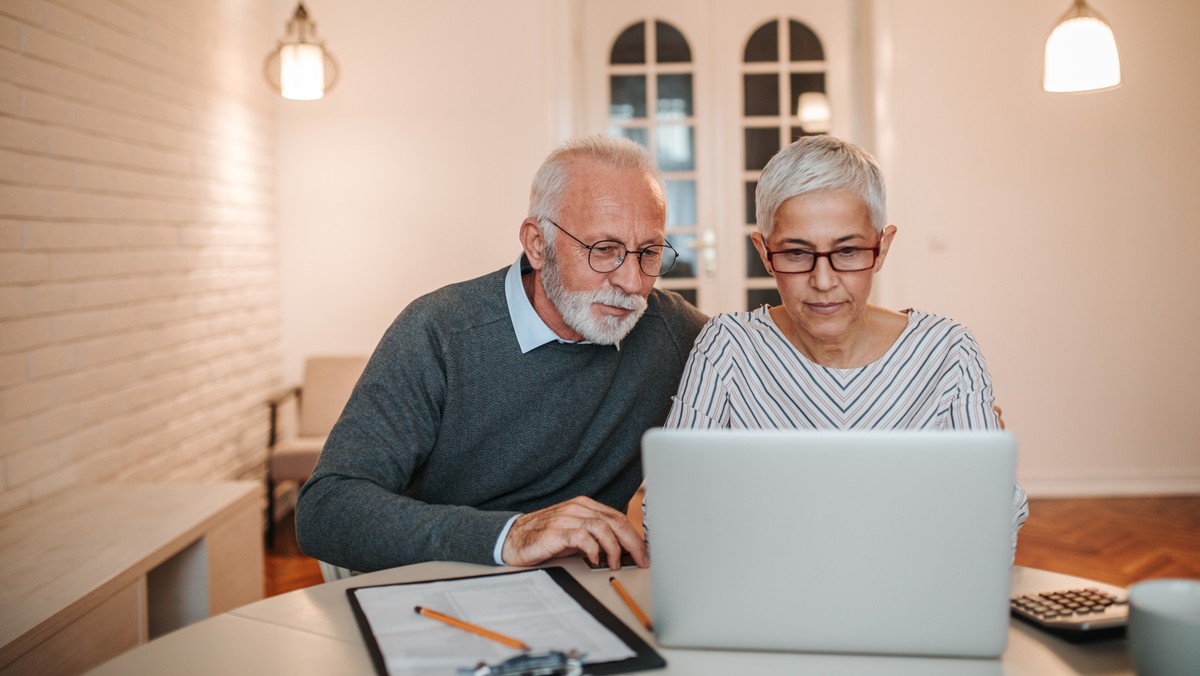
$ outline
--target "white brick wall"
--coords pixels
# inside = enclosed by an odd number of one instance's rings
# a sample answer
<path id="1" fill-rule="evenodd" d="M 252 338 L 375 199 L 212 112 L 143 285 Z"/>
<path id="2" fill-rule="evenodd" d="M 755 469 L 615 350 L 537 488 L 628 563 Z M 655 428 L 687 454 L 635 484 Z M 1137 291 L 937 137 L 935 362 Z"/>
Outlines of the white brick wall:
<path id="1" fill-rule="evenodd" d="M 282 18 L 270 16 L 271 3 L 252 0 L 2 0 L 0 14 L 0 514 L 80 483 L 114 480 L 165 481 L 259 477 L 265 453 L 266 397 L 280 386 L 280 324 L 274 198 L 274 98 L 260 77 L 261 61 L 280 31 Z"/>

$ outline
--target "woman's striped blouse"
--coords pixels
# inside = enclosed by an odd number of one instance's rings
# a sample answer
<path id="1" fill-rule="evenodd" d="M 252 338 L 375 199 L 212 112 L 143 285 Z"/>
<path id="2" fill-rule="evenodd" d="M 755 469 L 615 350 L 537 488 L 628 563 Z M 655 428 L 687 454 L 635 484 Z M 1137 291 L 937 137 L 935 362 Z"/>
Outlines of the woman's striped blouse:
<path id="1" fill-rule="evenodd" d="M 967 328 L 949 319 L 916 310 L 907 311 L 909 323 L 887 353 L 864 367 L 848 369 L 827 368 L 806 358 L 783 336 L 765 307 L 754 311 L 716 315 L 708 322 L 696 340 L 665 427 L 711 427 L 829 429 L 1000 429 L 991 383 L 982 354 Z M 1013 542 L 1015 551 L 1017 531 L 1029 514 L 1025 491 L 1017 484 L 1014 491 Z"/>

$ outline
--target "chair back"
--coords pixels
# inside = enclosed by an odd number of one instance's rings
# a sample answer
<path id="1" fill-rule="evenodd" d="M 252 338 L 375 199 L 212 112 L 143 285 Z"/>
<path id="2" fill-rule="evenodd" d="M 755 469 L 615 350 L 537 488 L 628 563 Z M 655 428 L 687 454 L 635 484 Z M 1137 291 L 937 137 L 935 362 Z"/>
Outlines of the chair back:
<path id="1" fill-rule="evenodd" d="M 364 369 L 368 358 L 364 356 L 315 356 L 307 359 L 305 365 L 299 414 L 298 431 L 301 437 L 326 437 L 345 406 L 352 391 Z"/>

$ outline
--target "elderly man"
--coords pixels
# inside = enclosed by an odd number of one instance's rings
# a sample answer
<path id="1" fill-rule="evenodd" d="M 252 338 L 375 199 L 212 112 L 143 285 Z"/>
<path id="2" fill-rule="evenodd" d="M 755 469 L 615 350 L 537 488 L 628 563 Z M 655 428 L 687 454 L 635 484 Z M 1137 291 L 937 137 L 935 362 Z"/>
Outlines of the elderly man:
<path id="1" fill-rule="evenodd" d="M 329 437 L 314 474 L 301 490 L 297 508 L 297 535 L 302 550 L 321 560 L 361 572 L 437 559 L 526 566 L 579 551 L 595 562 L 618 568 L 623 549 L 641 566 L 649 565 L 644 544 L 622 512 L 642 479 L 639 455 L 640 435 L 665 419 L 686 358 L 705 317 L 676 294 L 654 289 L 655 279 L 673 266 L 676 254 L 665 241 L 665 188 L 652 158 L 640 146 L 625 140 L 588 136 L 553 151 L 534 177 L 529 213 L 518 231 L 524 253 L 511 267 L 435 291 L 409 304 L 386 332 Z"/>

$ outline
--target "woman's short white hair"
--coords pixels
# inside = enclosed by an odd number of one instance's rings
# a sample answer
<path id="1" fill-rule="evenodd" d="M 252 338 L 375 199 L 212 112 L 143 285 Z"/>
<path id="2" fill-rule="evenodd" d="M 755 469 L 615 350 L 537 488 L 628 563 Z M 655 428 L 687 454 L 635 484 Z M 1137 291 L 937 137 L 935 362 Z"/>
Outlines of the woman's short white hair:
<path id="1" fill-rule="evenodd" d="M 665 212 L 665 187 L 662 175 L 652 155 L 642 146 L 626 138 L 609 137 L 599 134 L 594 134 L 571 139 L 550 153 L 535 175 L 531 188 L 528 217 L 540 221 L 546 245 L 553 245 L 557 229 L 548 223 L 548 219 L 557 221 L 562 202 L 570 177 L 571 167 L 577 160 L 590 160 L 613 168 L 637 170 L 645 173 L 657 183 Z"/>
<path id="2" fill-rule="evenodd" d="M 765 167 L 756 187 L 756 216 L 758 230 L 765 239 L 774 231 L 776 213 L 785 201 L 794 197 L 825 191 L 848 192 L 858 197 L 868 208 L 874 229 L 879 233 L 886 225 L 886 195 L 882 173 L 876 160 L 859 146 L 832 136 L 819 135 L 804 137 L 780 150 Z"/>

